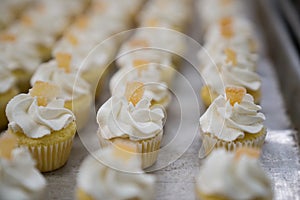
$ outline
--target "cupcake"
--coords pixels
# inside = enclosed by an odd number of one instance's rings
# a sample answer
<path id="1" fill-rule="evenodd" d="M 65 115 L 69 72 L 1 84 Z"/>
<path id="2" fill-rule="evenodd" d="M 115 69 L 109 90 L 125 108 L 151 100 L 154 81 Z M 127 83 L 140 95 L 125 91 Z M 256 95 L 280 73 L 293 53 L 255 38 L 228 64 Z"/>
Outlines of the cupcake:
<path id="1" fill-rule="evenodd" d="M 264 142 L 266 135 L 266 129 L 263 124 L 265 117 L 263 113 L 259 112 L 262 108 L 255 104 L 253 98 L 250 94 L 246 94 L 246 90 L 244 88 L 234 87 L 227 87 L 225 96 L 221 95 L 215 99 L 204 114 L 200 117 L 201 136 L 203 143 L 203 147 L 206 153 L 208 153 L 214 149 L 212 148 L 223 148 L 230 151 L 240 147 L 252 147 L 261 148 Z"/>
<path id="2" fill-rule="evenodd" d="M 77 179 L 76 200 L 100 200 L 104 199 L 111 200 L 125 200 L 129 199 L 144 200 L 150 200 L 154 198 L 154 190 L 155 178 L 151 175 L 144 174 L 141 168 L 140 160 L 131 152 L 135 150 L 128 146 L 122 144 L 122 146 L 118 146 L 102 149 L 95 152 L 84 160 L 79 170 Z"/>
<path id="3" fill-rule="evenodd" d="M 37 82 L 28 94 L 20 94 L 14 97 L 8 104 L 6 108 L 6 114 L 9 122 L 8 127 L 8 133 L 16 136 L 18 140 L 18 146 L 27 148 L 31 153 L 33 157 L 37 162 L 37 168 L 42 172 L 52 171 L 61 167 L 65 164 L 69 156 L 71 149 L 74 136 L 76 132 L 75 118 L 72 112 L 64 107 L 65 101 L 57 98 L 60 89 L 56 86 L 49 83 L 41 82 Z"/>
<path id="4" fill-rule="evenodd" d="M 26 149 L 22 148 L 16 148 L 17 144 L 17 139 L 12 135 L 5 134 L 0 137 L 0 196 L 0 200 L 14 200 L 18 199 L 27 200 L 37 200 L 45 198 L 46 181 L 44 178 L 35 167 L 35 162 L 32 158 L 30 154 Z"/>
<path id="5" fill-rule="evenodd" d="M 200 169 L 200 173 L 196 178 L 196 195 L 200 200 L 239 200 L 241 199 L 246 200 L 255 200 L 259 199 L 266 200 L 271 200 L 273 196 L 271 184 L 269 179 L 266 175 L 259 163 L 258 157 L 260 153 L 258 150 L 250 148 L 242 148 L 234 152 L 228 152 L 222 149 L 214 151 L 204 162 Z"/>
<path id="6" fill-rule="evenodd" d="M 14 33 L 9 31 L 4 32 L 0 33 L 0 49 L 2 53 L 0 56 L 1 64 L 9 70 L 15 76 L 16 80 L 16 84 L 20 92 L 27 92 L 30 87 L 29 81 L 32 75 L 38 66 L 42 61 L 39 54 L 38 47 L 37 43 L 31 38 L 20 36 Z"/>
<path id="7" fill-rule="evenodd" d="M 139 66 L 134 67 L 136 68 L 121 68 L 118 72 L 114 74 L 110 81 L 110 89 L 112 96 L 117 96 L 121 97 L 125 95 L 126 89 L 130 83 L 138 82 L 143 85 L 144 89 L 144 96 L 152 100 L 150 104 L 155 105 L 159 104 L 166 108 L 167 108 L 171 100 L 171 95 L 168 89 L 167 85 L 162 79 L 162 73 L 159 66 L 150 63 L 145 65 Z"/>
<path id="8" fill-rule="evenodd" d="M 227 46 L 233 48 L 246 51 L 253 53 L 257 53 L 259 50 L 259 44 L 254 26 L 251 21 L 245 18 L 237 17 L 226 17 L 219 20 L 218 23 L 213 24 L 207 31 L 204 37 L 204 40 L 207 46 L 208 44 L 211 48 L 220 46 L 225 47 Z"/>
<path id="9" fill-rule="evenodd" d="M 245 12 L 247 8 L 243 5 L 243 1 L 235 0 L 202 0 L 197 2 L 198 13 L 201 19 L 203 29 L 206 30 L 213 24 L 217 22 L 221 19 L 227 17 L 241 17 L 245 16 Z"/>
<path id="10" fill-rule="evenodd" d="M 59 86 L 61 92 L 58 97 L 65 100 L 65 108 L 67 108 L 73 112 L 76 118 L 77 129 L 80 130 L 85 126 L 89 118 L 90 113 L 90 109 L 92 101 L 92 97 L 89 84 L 81 78 L 79 73 L 72 71 L 70 65 L 71 56 L 68 54 L 61 54 L 55 58 L 57 60 L 52 60 L 48 62 L 41 65 L 31 79 L 31 83 L 32 87 L 37 81 L 42 81 L 51 83 Z"/>
<path id="11" fill-rule="evenodd" d="M 163 126 L 165 115 L 164 110 L 159 106 L 152 107 L 150 100 L 151 99 L 143 98 L 144 89 L 142 86 L 132 85 L 127 91 L 126 97 L 121 98 L 113 96 L 107 102 L 102 105 L 97 114 L 97 121 L 99 125 L 98 135 L 101 147 L 105 147 L 110 146 L 116 142 L 123 142 L 136 147 L 142 162 L 142 168 L 148 168 L 156 162 L 163 133 Z"/>
<path id="12" fill-rule="evenodd" d="M 6 106 L 7 104 L 10 100 L 12 98 L 18 93 L 18 90 L 15 85 L 16 84 L 16 80 L 15 78 L 9 70 L 3 64 L 0 59 L 0 130 L 6 128 L 6 127 L 8 123 L 5 112 Z"/>
<path id="13" fill-rule="evenodd" d="M 218 97 L 219 95 L 223 95 L 225 91 L 224 88 L 232 85 L 246 88 L 248 93 L 254 97 L 255 103 L 260 103 L 261 95 L 261 79 L 259 75 L 255 72 L 251 70 L 252 66 L 246 65 L 242 63 L 237 61 L 237 54 L 234 50 L 230 49 L 225 49 L 225 56 L 222 61 L 216 60 L 216 63 L 210 62 L 202 69 L 201 74 L 204 80 L 205 84 L 201 90 L 201 96 L 205 105 L 208 107 L 214 99 Z M 222 59 L 222 57 L 219 58 Z"/>

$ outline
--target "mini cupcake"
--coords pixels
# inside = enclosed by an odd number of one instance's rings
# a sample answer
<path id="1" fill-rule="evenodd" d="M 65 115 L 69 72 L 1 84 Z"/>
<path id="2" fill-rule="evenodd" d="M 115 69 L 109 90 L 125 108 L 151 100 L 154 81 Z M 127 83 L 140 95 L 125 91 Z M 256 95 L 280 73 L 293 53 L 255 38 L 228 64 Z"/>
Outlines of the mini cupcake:
<path id="1" fill-rule="evenodd" d="M 225 91 L 225 87 L 235 85 L 233 86 L 238 86 L 246 88 L 248 93 L 254 97 L 255 103 L 260 103 L 261 95 L 261 79 L 259 75 L 255 72 L 249 69 L 253 67 L 237 62 L 237 54 L 234 50 L 230 49 L 226 49 L 225 51 L 226 56 L 224 56 L 220 63 L 217 59 L 216 63 L 208 63 L 201 72 L 201 74 L 205 82 L 205 86 L 201 90 L 201 96 L 205 105 L 208 107 L 214 99 L 218 97 L 219 95 L 223 95 Z"/>
<path id="2" fill-rule="evenodd" d="M 144 88 L 144 96 L 152 100 L 150 104 L 155 105 L 159 104 L 166 108 L 167 108 L 171 100 L 171 95 L 165 82 L 163 82 L 160 68 L 154 64 L 148 64 L 146 65 L 138 66 L 135 68 L 121 68 L 118 72 L 114 74 L 110 81 L 110 89 L 112 96 L 117 96 L 121 97 L 125 95 L 127 85 L 134 82 L 138 82 L 142 84 Z"/>
<path id="3" fill-rule="evenodd" d="M 199 175 L 196 178 L 196 195 L 200 200 L 238 200 L 242 199 L 247 200 L 255 200 L 259 199 L 266 200 L 272 200 L 273 194 L 271 184 L 269 179 L 266 175 L 259 163 L 258 158 L 260 153 L 258 150 L 249 148 L 240 148 L 235 153 L 231 152 L 227 152 L 221 149 L 213 152 L 204 162 L 203 166 L 201 166 Z"/>
<path id="4" fill-rule="evenodd" d="M 152 165 L 156 162 L 163 133 L 163 121 L 166 116 L 162 107 L 156 106 L 151 108 L 151 103 L 149 99 L 143 98 L 144 88 L 142 87 L 136 87 L 133 84 L 132 87 L 127 89 L 126 98 L 112 97 L 105 103 L 102 105 L 97 114 L 97 121 L 99 125 L 98 137 L 99 137 L 101 147 L 110 146 L 116 142 L 123 142 L 135 146 L 142 161 L 142 168 L 146 168 Z"/>
<path id="5" fill-rule="evenodd" d="M 204 114 L 200 117 L 200 126 L 202 131 L 201 135 L 205 152 L 208 153 L 214 149 L 212 148 L 223 148 L 230 151 L 243 146 L 261 148 L 264 142 L 266 135 L 266 129 L 263 124 L 265 117 L 260 111 L 261 107 L 255 104 L 253 98 L 250 94 L 246 94 L 246 90 L 244 88 L 234 87 L 228 87 L 226 90 L 226 96 L 221 95 L 215 99 Z"/>
<path id="6" fill-rule="evenodd" d="M 154 198 L 154 190 L 155 178 L 151 175 L 144 174 L 141 168 L 140 160 L 135 157 L 133 153 L 134 149 L 123 144 L 122 146 L 116 146 L 113 148 L 106 148 L 93 153 L 93 155 L 86 158 L 80 167 L 77 181 L 76 200 L 100 200 L 104 199 L 111 200 L 125 200 L 129 199 L 144 200 L 150 200 Z"/>
<path id="7" fill-rule="evenodd" d="M 211 48 L 220 46 L 225 47 L 227 46 L 233 48 L 240 50 L 247 51 L 253 53 L 257 53 L 259 50 L 259 43 L 256 34 L 254 26 L 251 21 L 245 18 L 237 17 L 226 17 L 219 20 L 218 23 L 213 24 L 207 31 L 204 37 L 204 40 L 207 46 L 208 44 Z"/>
<path id="8" fill-rule="evenodd" d="M 65 101 L 57 98 L 59 91 L 58 87 L 49 83 L 41 82 L 37 82 L 31 90 L 29 94 L 20 94 L 14 97 L 8 104 L 6 108 L 6 114 L 9 122 L 8 127 L 8 133 L 15 135 L 18 139 L 18 146 L 27 148 L 31 153 L 33 157 L 37 162 L 37 167 L 40 171 L 45 172 L 52 171 L 61 167 L 65 164 L 69 156 L 72 146 L 73 139 L 76 132 L 75 118 L 72 112 L 64 107 Z"/>
<path id="9" fill-rule="evenodd" d="M 18 94 L 18 90 L 15 85 L 16 84 L 16 80 L 15 78 L 0 60 L 0 130 L 5 128 L 6 127 L 8 123 L 5 112 L 6 106 L 7 104 L 10 100 L 12 98 L 17 94 Z"/>
<path id="10" fill-rule="evenodd" d="M 82 129 L 86 124 L 89 118 L 90 113 L 90 109 L 92 101 L 92 97 L 89 84 L 81 78 L 79 73 L 73 72 L 70 67 L 70 63 L 71 57 L 69 54 L 61 54 L 55 58 L 57 59 L 48 62 L 41 65 L 33 76 L 31 80 L 31 85 L 33 85 L 38 81 L 42 81 L 51 83 L 59 86 L 61 92 L 58 97 L 65 100 L 65 108 L 71 109 L 76 118 L 76 124 L 78 130 Z"/>
<path id="11" fill-rule="evenodd" d="M 44 178 L 35 167 L 35 162 L 32 158 L 30 154 L 26 149 L 22 148 L 16 148 L 17 144 L 17 139 L 13 135 L 5 134 L 0 137 L 0 196 L 0 200 L 10 200 L 14 199 L 31 200 L 37 200 L 45 198 L 46 181 Z"/>

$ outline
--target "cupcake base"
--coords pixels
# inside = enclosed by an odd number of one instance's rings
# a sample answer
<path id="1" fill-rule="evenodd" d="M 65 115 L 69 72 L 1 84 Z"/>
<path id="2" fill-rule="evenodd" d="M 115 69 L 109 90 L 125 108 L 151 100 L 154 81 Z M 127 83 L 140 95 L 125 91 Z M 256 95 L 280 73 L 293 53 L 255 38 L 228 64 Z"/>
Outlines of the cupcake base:
<path id="1" fill-rule="evenodd" d="M 205 153 L 205 155 L 207 155 L 213 150 L 219 148 L 223 148 L 227 150 L 228 151 L 234 151 L 239 148 L 243 147 L 260 148 L 263 146 L 267 132 L 265 128 L 258 133 L 256 134 L 245 133 L 245 134 L 244 138 L 235 140 L 230 142 L 225 141 L 217 138 L 209 133 L 203 133 L 201 134 L 202 144 L 202 149 L 205 151 L 200 153 Z"/>
<path id="2" fill-rule="evenodd" d="M 7 133 L 16 135 L 18 139 L 18 144 L 20 147 L 24 147 L 28 149 L 31 153 L 32 157 L 36 160 L 36 167 L 42 172 L 47 172 L 55 170 L 63 166 L 67 161 L 69 157 L 71 150 L 74 136 L 76 132 L 76 126 L 74 121 L 65 128 L 59 131 L 53 131 L 51 134 L 38 139 L 32 139 L 27 137 L 24 133 L 20 132 L 14 132 L 9 128 Z"/>
<path id="3" fill-rule="evenodd" d="M 210 105 L 219 95 L 218 93 L 214 91 L 208 86 L 203 86 L 200 92 L 201 97 L 203 102 L 206 107 L 209 107 Z M 255 104 L 260 104 L 261 96 L 261 92 L 260 90 L 256 91 L 251 90 L 247 89 L 247 93 L 248 93 L 253 96 Z"/>
<path id="4" fill-rule="evenodd" d="M 32 73 L 26 71 L 21 69 L 16 69 L 18 70 L 13 71 L 13 74 L 16 78 L 17 82 L 17 86 L 20 92 L 23 93 L 27 93 L 30 88 L 31 88 L 30 84 L 30 80 L 32 75 Z"/>
<path id="5" fill-rule="evenodd" d="M 15 88 L 13 88 L 8 91 L 2 94 L 0 94 L 0 130 L 6 129 L 8 122 L 5 111 L 6 109 L 7 104 L 17 93 L 18 95 L 18 90 Z"/>
<path id="6" fill-rule="evenodd" d="M 149 139 L 137 141 L 133 141 L 128 138 L 117 138 L 111 139 L 109 140 L 102 137 L 101 133 L 98 133 L 98 136 L 101 148 L 110 147 L 108 146 L 114 145 L 114 142 L 129 144 L 131 146 L 135 146 L 136 149 L 141 159 L 142 165 L 141 167 L 144 169 L 149 167 L 153 165 L 156 161 L 158 156 L 159 151 L 163 133 L 161 132 L 154 137 Z"/>

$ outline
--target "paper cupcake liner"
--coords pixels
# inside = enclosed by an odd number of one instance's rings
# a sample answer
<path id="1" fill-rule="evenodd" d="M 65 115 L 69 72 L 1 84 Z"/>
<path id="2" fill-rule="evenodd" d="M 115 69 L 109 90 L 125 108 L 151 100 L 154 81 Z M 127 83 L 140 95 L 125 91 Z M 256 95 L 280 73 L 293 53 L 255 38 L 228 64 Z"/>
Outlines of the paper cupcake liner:
<path id="1" fill-rule="evenodd" d="M 67 161 L 69 157 L 72 148 L 73 140 L 74 136 L 69 139 L 59 143 L 45 146 L 23 146 L 26 148 L 30 151 L 33 157 L 36 161 L 37 165 L 36 164 L 37 169 L 41 171 L 42 172 L 47 172 L 55 170 L 63 166 Z"/>
<path id="2" fill-rule="evenodd" d="M 146 140 L 136 141 L 131 141 L 131 140 L 127 138 L 122 139 L 123 141 L 124 142 L 128 141 L 127 142 L 133 143 L 136 145 L 137 149 L 138 152 L 137 152 L 141 159 L 142 163 L 142 168 L 144 169 L 151 166 L 156 162 L 158 155 L 162 138 L 163 133 L 161 132 L 154 137 Z M 100 133 L 98 133 L 99 142 L 102 149 L 103 148 L 113 145 L 113 140 L 109 140 L 102 137 Z"/>
<path id="3" fill-rule="evenodd" d="M 244 139 L 228 142 L 219 139 L 212 135 L 208 133 L 205 133 L 201 134 L 202 144 L 201 150 L 200 150 L 199 154 L 204 153 L 205 153 L 205 156 L 209 154 L 213 149 L 222 148 L 227 150 L 228 151 L 234 151 L 239 148 L 243 147 L 260 148 L 263 146 L 267 132 L 265 128 L 257 137 L 249 139 Z"/>

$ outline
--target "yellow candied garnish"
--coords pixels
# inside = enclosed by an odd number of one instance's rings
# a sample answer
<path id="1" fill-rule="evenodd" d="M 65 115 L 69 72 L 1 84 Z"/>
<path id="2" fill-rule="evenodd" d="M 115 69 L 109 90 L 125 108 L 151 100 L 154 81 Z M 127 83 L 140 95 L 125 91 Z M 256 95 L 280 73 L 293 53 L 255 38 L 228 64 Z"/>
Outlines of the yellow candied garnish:
<path id="1" fill-rule="evenodd" d="M 135 106 L 142 98 L 144 94 L 144 84 L 140 82 L 129 82 L 126 87 L 125 96 L 127 98 L 128 102 L 130 102 Z"/>
<path id="2" fill-rule="evenodd" d="M 80 16 L 80 18 L 79 16 L 75 22 L 75 24 L 78 28 L 82 29 L 85 29 L 88 25 L 88 17 L 86 16 Z"/>
<path id="3" fill-rule="evenodd" d="M 74 34 L 70 33 L 68 33 L 66 37 L 69 42 L 74 46 L 76 46 L 78 43 L 78 39 L 77 38 Z"/>
<path id="4" fill-rule="evenodd" d="M 246 92 L 247 92 L 245 88 L 241 87 L 227 87 L 225 90 L 227 100 L 229 100 L 231 105 L 233 106 L 236 103 L 241 103 L 243 99 L 246 94 Z"/>
<path id="5" fill-rule="evenodd" d="M 232 37 L 233 37 L 234 33 L 232 25 L 233 25 L 233 21 L 231 17 L 226 17 L 222 18 L 219 22 L 220 28 L 221 33 L 223 37 L 228 39 Z"/>
<path id="6" fill-rule="evenodd" d="M 34 23 L 33 22 L 30 16 L 26 15 L 24 15 L 21 17 L 21 21 L 24 25 L 29 26 L 30 26 Z"/>
<path id="7" fill-rule="evenodd" d="M 159 23 L 158 19 L 153 18 L 146 21 L 146 26 L 153 27 L 157 27 Z"/>
<path id="8" fill-rule="evenodd" d="M 30 91 L 30 95 L 34 97 L 37 97 L 38 105 L 41 106 L 47 106 L 48 102 L 48 99 L 51 99 L 57 97 L 59 94 L 59 88 L 55 84 L 47 83 L 49 82 L 36 81 L 34 85 Z"/>
<path id="9" fill-rule="evenodd" d="M 14 148 L 18 147 L 17 146 L 18 140 L 17 142 L 17 137 L 11 134 L 4 133 L 0 138 L 0 157 L 7 159 L 11 159 L 11 154 Z"/>
<path id="10" fill-rule="evenodd" d="M 245 155 L 252 158 L 259 158 L 261 152 L 257 149 L 246 147 L 242 147 L 238 149 L 237 149 L 235 153 L 235 158 L 233 159 L 238 160 L 244 155 Z"/>
<path id="11" fill-rule="evenodd" d="M 225 53 L 227 57 L 226 62 L 226 63 L 230 63 L 231 62 L 233 66 L 236 66 L 237 64 L 237 55 L 235 51 L 229 48 L 227 48 L 226 50 L 225 48 Z"/>
<path id="12" fill-rule="evenodd" d="M 147 40 L 143 39 L 135 39 L 133 40 L 132 40 L 129 42 L 130 46 L 135 47 L 149 47 L 149 44 Z"/>
<path id="13" fill-rule="evenodd" d="M 137 146 L 132 142 L 125 142 L 121 140 L 123 139 L 116 139 L 113 141 L 114 149 L 114 155 L 117 157 L 121 158 L 125 160 L 128 160 L 134 156 L 137 152 Z"/>
<path id="14" fill-rule="evenodd" d="M 70 63 L 71 65 L 71 60 L 72 56 L 68 53 L 57 53 L 55 57 L 59 68 L 64 69 L 66 73 L 70 73 L 71 72 L 71 68 Z"/>
<path id="15" fill-rule="evenodd" d="M 16 40 L 16 36 L 13 34 L 8 33 L 4 33 L 0 35 L 0 41 L 13 42 Z"/>

